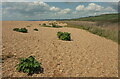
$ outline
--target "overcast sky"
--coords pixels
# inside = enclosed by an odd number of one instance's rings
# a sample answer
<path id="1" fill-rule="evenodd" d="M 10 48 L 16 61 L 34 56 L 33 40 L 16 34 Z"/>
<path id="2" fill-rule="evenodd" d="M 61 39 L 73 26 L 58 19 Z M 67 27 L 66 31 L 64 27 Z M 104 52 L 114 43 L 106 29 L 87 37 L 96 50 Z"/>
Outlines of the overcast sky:
<path id="1" fill-rule="evenodd" d="M 94 16 L 102 14 L 117 13 L 118 11 L 118 2 L 46 2 L 36 1 L 34 0 L 34 1 L 36 2 L 3 2 L 2 5 L 2 20 L 33 20 L 50 19 L 64 19 L 77 18 L 89 16 Z M 3 0 L 6 1 L 16 1 L 14 0 Z M 31 1 L 33 1 L 33 0 L 28 0 Z M 27 0 L 25 0 L 27 1 L 29 1 Z"/>

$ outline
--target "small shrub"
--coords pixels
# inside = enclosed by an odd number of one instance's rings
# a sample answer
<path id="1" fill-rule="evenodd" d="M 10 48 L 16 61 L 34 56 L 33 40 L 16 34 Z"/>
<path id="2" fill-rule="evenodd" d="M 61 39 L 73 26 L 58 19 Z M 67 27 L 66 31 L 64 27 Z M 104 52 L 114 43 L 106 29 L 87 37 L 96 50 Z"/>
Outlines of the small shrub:
<path id="1" fill-rule="evenodd" d="M 13 31 L 19 31 L 19 28 L 14 28 Z"/>
<path id="2" fill-rule="evenodd" d="M 56 27 L 56 24 L 52 24 L 52 27 Z"/>
<path id="3" fill-rule="evenodd" d="M 57 28 L 61 28 L 63 26 L 57 26 L 59 25 L 52 24 L 51 28 L 52 27 Z"/>
<path id="4" fill-rule="evenodd" d="M 29 31 L 25 28 L 21 28 L 20 30 L 19 28 L 19 32 L 27 33 Z"/>
<path id="5" fill-rule="evenodd" d="M 46 24 L 44 23 L 41 25 L 46 26 Z"/>
<path id="6" fill-rule="evenodd" d="M 20 28 L 22 29 L 16 28 L 13 29 L 13 30 L 18 32 L 27 33 L 29 31 L 25 28 Z"/>
<path id="7" fill-rule="evenodd" d="M 21 71 L 25 73 L 29 73 L 27 74 L 30 75 L 36 73 L 37 71 L 42 69 L 41 65 L 42 64 L 35 60 L 35 58 L 33 56 L 29 56 L 28 58 L 20 58 L 19 62 L 20 60 L 20 63 L 15 66 L 17 67 L 16 70 L 20 72 Z"/>
<path id="8" fill-rule="evenodd" d="M 59 39 L 61 35 L 62 37 L 63 32 L 57 32 L 57 36 Z"/>
<path id="9" fill-rule="evenodd" d="M 37 27 L 36 29 L 35 27 L 34 31 L 38 31 Z"/>
<path id="10" fill-rule="evenodd" d="M 71 34 L 67 32 L 57 32 L 57 37 L 61 40 L 70 41 L 71 39 L 71 35 L 70 37 Z"/>
<path id="11" fill-rule="evenodd" d="M 54 23 L 49 23 L 49 25 L 52 25 Z"/>

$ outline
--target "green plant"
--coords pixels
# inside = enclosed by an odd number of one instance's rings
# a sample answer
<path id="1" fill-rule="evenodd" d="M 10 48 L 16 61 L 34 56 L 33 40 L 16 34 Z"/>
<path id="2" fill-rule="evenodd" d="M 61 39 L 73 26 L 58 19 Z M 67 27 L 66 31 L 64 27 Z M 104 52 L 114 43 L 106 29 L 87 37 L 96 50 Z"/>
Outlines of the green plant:
<path id="1" fill-rule="evenodd" d="M 20 30 L 19 28 L 19 32 L 27 33 L 29 31 L 25 28 L 21 28 Z"/>
<path id="2" fill-rule="evenodd" d="M 46 26 L 46 24 L 44 23 L 41 25 Z"/>
<path id="3" fill-rule="evenodd" d="M 19 28 L 14 28 L 13 31 L 19 31 Z"/>
<path id="4" fill-rule="evenodd" d="M 60 36 L 64 33 L 62 32 L 57 32 L 57 37 L 60 38 Z"/>
<path id="5" fill-rule="evenodd" d="M 36 28 L 33 30 L 38 31 L 38 29 Z"/>
<path id="6" fill-rule="evenodd" d="M 51 28 L 52 27 L 57 28 L 61 28 L 63 26 L 57 26 L 59 25 L 52 24 Z"/>
<path id="7" fill-rule="evenodd" d="M 57 27 L 55 26 L 57 25 L 52 23 L 52 27 Z"/>
<path id="8" fill-rule="evenodd" d="M 17 28 L 15 28 L 12 30 L 19 32 L 27 33 L 29 31 L 25 28 L 20 28 L 22 29 Z"/>
<path id="9" fill-rule="evenodd" d="M 42 66 L 41 68 L 41 63 L 38 62 L 38 60 L 37 62 L 33 56 L 29 56 L 28 58 L 20 58 L 19 62 L 20 60 L 20 63 L 15 66 L 17 67 L 16 70 L 20 72 L 21 71 L 25 73 L 28 73 L 28 75 L 33 74 L 39 70 L 41 70 Z"/>
<path id="10" fill-rule="evenodd" d="M 71 39 L 71 35 L 70 37 L 71 34 L 67 32 L 57 32 L 57 37 L 61 40 L 70 41 Z"/>

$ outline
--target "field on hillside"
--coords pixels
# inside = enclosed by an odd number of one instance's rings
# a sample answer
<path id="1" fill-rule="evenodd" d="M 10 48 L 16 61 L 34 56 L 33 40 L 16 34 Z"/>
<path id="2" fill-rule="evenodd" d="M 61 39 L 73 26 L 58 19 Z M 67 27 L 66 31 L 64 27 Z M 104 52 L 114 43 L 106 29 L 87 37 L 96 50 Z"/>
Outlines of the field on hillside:
<path id="1" fill-rule="evenodd" d="M 110 39 L 118 43 L 119 43 L 120 43 L 120 42 L 118 42 L 118 32 L 120 32 L 119 30 L 120 30 L 118 27 L 119 22 L 119 18 L 120 14 L 103 14 L 105 15 L 93 16 L 87 17 L 76 19 L 65 20 L 64 22 L 66 22 L 68 24 L 67 27 L 72 27 L 81 29 L 86 30 L 90 32 L 99 36 L 106 37 L 104 38 Z"/>
<path id="2" fill-rule="evenodd" d="M 70 20 L 75 21 L 85 21 L 98 22 L 106 23 L 107 22 L 114 23 L 118 23 L 118 20 L 120 16 L 120 13 L 116 13 L 112 14 L 104 14 L 96 16 L 92 16 L 86 17 L 75 19 L 71 19 L 68 21 L 72 21 Z"/>
<path id="3" fill-rule="evenodd" d="M 35 74 L 32 75 L 32 77 L 117 77 L 118 75 L 118 44 L 112 41 L 86 31 L 81 29 L 65 27 L 60 28 L 44 27 L 39 26 L 40 23 L 45 23 L 48 21 L 3 21 L 2 26 L 2 38 L 3 42 L 2 53 L 3 61 L 2 66 L 3 72 L 2 70 L 3 76 L 4 77 L 27 77 L 29 76 L 25 73 L 16 71 L 16 67 L 15 67 L 19 62 L 18 58 L 24 57 L 35 56 L 36 60 L 42 64 L 43 70 L 44 68 L 43 73 Z M 57 32 L 59 32 L 59 31 L 63 32 L 67 32 L 71 33 L 71 41 L 67 41 L 59 40 L 57 37 Z M 14 28 L 24 28 L 24 27 L 28 29 L 28 33 L 24 33 L 13 31 Z M 37 27 L 38 31 L 33 30 Z M 27 26 L 30 25 L 30 27 Z"/>

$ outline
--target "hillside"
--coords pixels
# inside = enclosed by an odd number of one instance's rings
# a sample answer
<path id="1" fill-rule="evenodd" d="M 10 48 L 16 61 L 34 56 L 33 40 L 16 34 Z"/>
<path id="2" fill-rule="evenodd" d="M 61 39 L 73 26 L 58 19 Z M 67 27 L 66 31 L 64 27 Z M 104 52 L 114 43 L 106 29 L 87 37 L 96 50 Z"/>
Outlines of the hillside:
<path id="1" fill-rule="evenodd" d="M 97 16 L 91 16 L 82 18 L 74 19 L 65 20 L 64 22 L 65 22 L 69 25 L 67 27 L 79 28 L 80 29 L 86 30 L 94 34 L 104 37 L 108 39 L 110 39 L 118 43 L 118 30 L 120 30 L 118 27 L 118 23 L 119 21 L 120 22 L 119 20 L 118 22 L 119 18 L 120 13 L 118 14 L 105 14 Z"/>
<path id="2" fill-rule="evenodd" d="M 105 14 L 97 16 L 92 16 L 81 18 L 75 19 L 71 19 L 68 21 L 86 21 L 99 22 L 106 22 L 117 23 L 118 22 L 118 18 L 120 14 L 120 13 L 118 14 Z"/>

